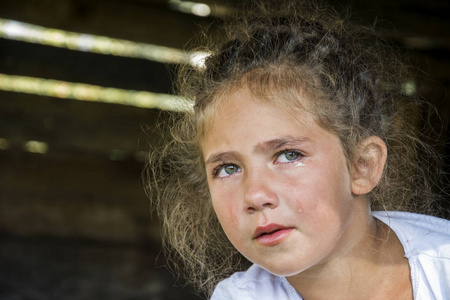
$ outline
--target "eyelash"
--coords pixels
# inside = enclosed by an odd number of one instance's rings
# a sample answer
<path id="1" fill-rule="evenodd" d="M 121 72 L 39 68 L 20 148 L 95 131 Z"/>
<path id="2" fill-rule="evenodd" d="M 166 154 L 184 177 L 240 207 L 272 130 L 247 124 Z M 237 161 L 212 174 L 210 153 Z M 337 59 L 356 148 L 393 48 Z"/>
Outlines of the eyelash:
<path id="1" fill-rule="evenodd" d="M 303 158 L 305 156 L 304 155 L 301 151 L 289 149 L 287 149 L 282 151 L 278 152 L 274 155 L 274 163 L 289 164 L 293 163 Z M 241 170 L 238 166 L 234 164 L 224 163 L 215 168 L 214 169 L 212 173 L 214 179 L 223 179 L 228 177 L 240 171 Z M 287 159 L 289 161 L 283 162 L 277 162 L 277 161 L 282 155 L 289 154 L 289 153 L 298 155 L 295 159 L 291 160 Z M 226 168 L 228 167 L 232 167 L 236 168 L 236 171 L 232 173 L 225 176 L 219 177 L 220 172 Z"/>
<path id="2" fill-rule="evenodd" d="M 232 175 L 237 172 L 241 170 L 240 169 L 237 165 L 233 164 L 225 163 L 220 165 L 213 170 L 213 178 L 218 179 L 222 179 L 227 178 L 227 177 Z M 237 171 L 232 173 L 227 176 L 218 177 L 220 176 L 218 176 L 220 172 L 226 168 L 227 167 L 233 167 L 237 168 Z"/>
<path id="3" fill-rule="evenodd" d="M 297 150 L 290 149 L 286 149 L 284 150 L 279 152 L 274 155 L 274 163 L 277 163 L 277 159 L 279 159 L 281 155 L 286 155 L 284 154 L 292 153 L 298 155 L 295 159 L 287 161 L 288 162 L 280 162 L 283 164 L 288 164 L 293 163 L 297 161 L 302 159 L 305 155 L 301 151 Z"/>

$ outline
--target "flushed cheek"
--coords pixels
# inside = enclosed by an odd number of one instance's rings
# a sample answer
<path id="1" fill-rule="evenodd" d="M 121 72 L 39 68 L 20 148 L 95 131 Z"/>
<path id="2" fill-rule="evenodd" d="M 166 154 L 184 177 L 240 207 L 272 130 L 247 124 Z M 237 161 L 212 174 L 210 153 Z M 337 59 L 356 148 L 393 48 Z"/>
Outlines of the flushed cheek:
<path id="1" fill-rule="evenodd" d="M 214 209 L 221 225 L 225 233 L 232 244 L 240 251 L 246 252 L 246 246 L 244 246 L 249 237 L 250 231 L 245 219 L 245 213 L 243 210 L 243 204 L 235 197 L 233 197 L 232 193 L 228 193 L 222 197 L 213 198 L 213 203 Z"/>
<path id="2" fill-rule="evenodd" d="M 282 190 L 279 194 L 281 198 L 285 200 L 285 202 L 290 208 L 293 212 L 301 213 L 310 211 L 314 211 L 317 205 L 319 205 L 321 200 L 318 199 L 317 188 L 315 182 L 310 182 L 306 179 L 300 179 L 296 178 L 294 179 L 290 179 L 286 181 L 286 184 Z"/>
<path id="3" fill-rule="evenodd" d="M 237 228 L 239 223 L 238 220 L 238 213 L 237 209 L 233 206 L 229 205 L 227 211 L 228 215 L 228 219 L 231 224 L 234 228 Z"/>
<path id="4" fill-rule="evenodd" d="M 329 206 L 338 209 L 340 205 L 340 201 L 352 194 L 345 191 L 345 180 L 342 180 L 343 175 L 337 176 L 332 176 L 335 174 L 330 174 L 318 173 L 310 168 L 308 174 L 301 174 L 293 178 L 291 176 L 288 180 L 289 186 L 284 189 L 286 191 L 290 191 L 291 196 L 289 197 L 296 199 L 296 205 L 304 211 L 309 210 L 315 210 L 322 206 Z M 327 168 L 316 168 L 322 170 Z"/>
<path id="5" fill-rule="evenodd" d="M 247 228 L 244 228 L 245 224 L 244 225 L 244 220 L 240 219 L 239 216 L 232 207 L 222 207 L 220 212 L 216 212 L 217 216 L 218 214 L 219 221 L 225 233 L 229 240 L 234 246 L 237 250 L 244 253 L 246 252 L 245 241 L 245 237 L 246 232 L 248 232 Z"/>
<path id="6" fill-rule="evenodd" d="M 335 193 L 312 193 L 314 192 L 305 193 L 305 197 L 297 202 L 297 208 L 302 210 L 300 219 L 310 225 L 311 228 L 315 228 L 317 230 L 331 230 L 335 227 L 339 227 L 343 219 L 346 219 L 348 212 L 348 201 L 345 196 L 339 193 L 339 191 L 335 191 Z"/>
<path id="7" fill-rule="evenodd" d="M 227 234 L 227 231 L 237 230 L 239 225 L 239 214 L 237 206 L 229 199 L 218 199 L 218 201 L 213 201 L 213 206 L 220 223 Z"/>
<path id="8" fill-rule="evenodd" d="M 296 200 L 291 205 L 291 210 L 298 214 L 297 222 L 301 228 L 301 231 L 310 236 L 310 233 L 317 238 L 317 234 L 326 232 L 331 233 L 336 231 L 340 231 L 338 227 L 343 226 L 342 222 L 346 214 L 346 201 L 342 198 L 346 198 L 339 189 L 331 190 L 323 189 L 323 185 L 310 183 L 295 189 L 293 194 L 290 197 Z"/>

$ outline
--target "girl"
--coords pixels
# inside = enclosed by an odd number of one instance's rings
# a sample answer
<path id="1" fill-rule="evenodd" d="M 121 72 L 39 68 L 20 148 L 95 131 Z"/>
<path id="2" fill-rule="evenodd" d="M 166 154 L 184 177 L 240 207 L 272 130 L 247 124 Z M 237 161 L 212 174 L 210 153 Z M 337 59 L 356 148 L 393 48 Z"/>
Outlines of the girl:
<path id="1" fill-rule="evenodd" d="M 187 69 L 180 73 L 180 94 L 195 101 L 194 110 L 178 118 L 172 130 L 172 139 L 163 150 L 152 155 L 150 190 L 154 204 L 163 222 L 165 244 L 175 271 L 186 270 L 185 276 L 208 294 L 212 292 L 212 299 L 450 299 L 450 221 L 412 212 L 433 214 L 431 203 L 434 198 L 428 158 L 433 152 L 420 141 L 416 116 L 423 106 L 418 99 L 404 88 L 410 78 L 407 70 L 387 49 L 386 45 L 368 29 L 352 27 L 332 15 L 316 10 L 310 13 L 289 6 L 281 9 L 261 9 L 257 15 L 247 12 L 246 19 L 233 24 L 217 47 L 211 49 L 204 70 Z"/>

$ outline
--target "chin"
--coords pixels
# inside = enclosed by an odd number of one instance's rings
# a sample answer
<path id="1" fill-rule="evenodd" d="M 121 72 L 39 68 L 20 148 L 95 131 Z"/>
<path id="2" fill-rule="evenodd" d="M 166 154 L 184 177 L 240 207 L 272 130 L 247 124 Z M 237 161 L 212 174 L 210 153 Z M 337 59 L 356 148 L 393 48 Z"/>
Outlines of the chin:
<path id="1" fill-rule="evenodd" d="M 287 277 L 296 275 L 301 273 L 307 269 L 308 268 L 303 268 L 299 267 L 295 268 L 294 269 L 292 265 L 286 266 L 281 265 L 275 266 L 267 266 L 256 264 L 258 265 L 262 268 L 274 275 L 283 277 Z"/>

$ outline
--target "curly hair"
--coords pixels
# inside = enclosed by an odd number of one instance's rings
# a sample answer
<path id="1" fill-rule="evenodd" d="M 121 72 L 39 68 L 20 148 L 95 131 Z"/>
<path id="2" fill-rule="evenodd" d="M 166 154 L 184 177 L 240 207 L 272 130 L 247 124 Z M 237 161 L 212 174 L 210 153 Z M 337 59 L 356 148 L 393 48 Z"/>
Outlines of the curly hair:
<path id="1" fill-rule="evenodd" d="M 368 196 L 372 210 L 404 210 L 432 214 L 435 181 L 429 174 L 436 173 L 429 162 L 438 158 L 427 144 L 421 141 L 420 133 L 422 113 L 427 109 L 426 103 L 404 87 L 415 79 L 409 69 L 394 53 L 393 46 L 383 40 L 373 29 L 347 23 L 335 13 L 312 7 L 299 7 L 291 3 L 277 7 L 261 5 L 225 22 L 225 33 L 209 44 L 206 50 L 211 54 L 206 60 L 204 70 L 186 66 L 179 71 L 177 93 L 195 102 L 193 111 L 173 116 L 167 145 L 152 154 L 149 161 L 147 186 L 153 207 L 157 211 L 163 226 L 163 240 L 168 260 L 176 274 L 182 274 L 201 291 L 209 295 L 218 281 L 237 271 L 246 269 L 250 264 L 230 243 L 221 228 L 211 204 L 202 154 L 199 143 L 212 118 L 221 95 L 242 87 L 248 88 L 260 98 L 288 108 L 295 114 L 296 109 L 306 109 L 301 105 L 298 95 L 302 93 L 308 95 L 309 106 L 319 125 L 339 136 L 346 156 L 350 158 L 359 142 L 370 135 L 380 136 L 388 146 L 388 159 L 381 182 Z"/>

